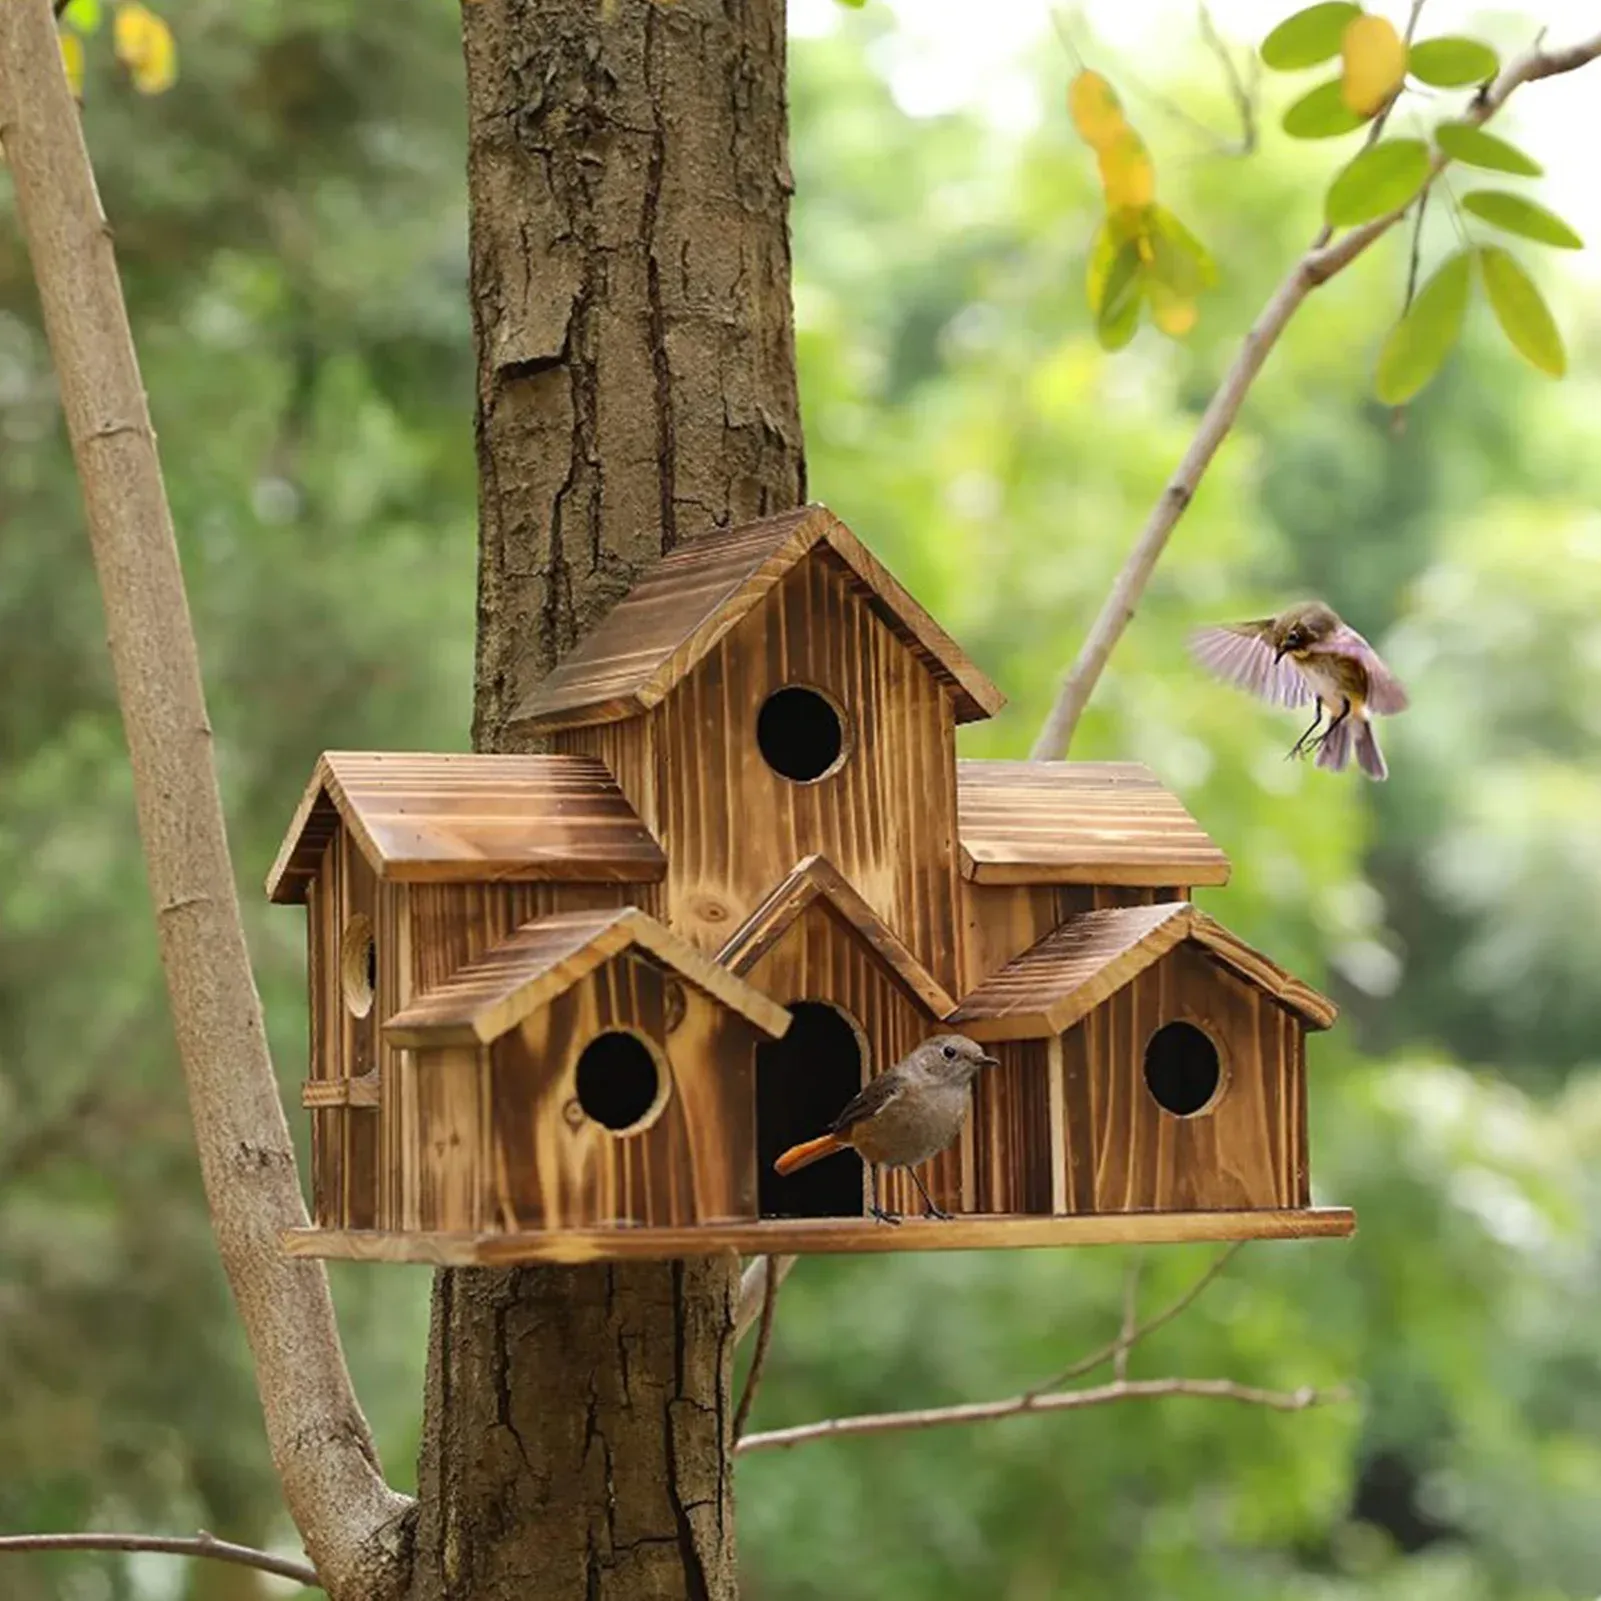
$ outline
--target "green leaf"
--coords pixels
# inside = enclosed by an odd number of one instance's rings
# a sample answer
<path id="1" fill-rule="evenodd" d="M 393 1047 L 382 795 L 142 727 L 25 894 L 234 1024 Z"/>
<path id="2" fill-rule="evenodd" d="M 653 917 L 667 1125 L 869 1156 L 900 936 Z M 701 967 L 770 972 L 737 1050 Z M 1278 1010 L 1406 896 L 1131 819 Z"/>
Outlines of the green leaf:
<path id="1" fill-rule="evenodd" d="M 1336 79 L 1318 86 L 1289 107 L 1282 120 L 1283 131 L 1291 137 L 1310 140 L 1339 136 L 1361 127 L 1368 119 L 1350 110 L 1343 98 L 1341 80 Z"/>
<path id="2" fill-rule="evenodd" d="M 1435 376 L 1460 335 L 1467 306 L 1471 279 L 1472 255 L 1463 249 L 1444 262 L 1419 291 L 1405 314 L 1388 335 L 1380 351 L 1375 380 L 1376 396 L 1388 405 L 1402 405 L 1413 397 Z"/>
<path id="3" fill-rule="evenodd" d="M 1549 309 L 1537 286 L 1515 259 L 1501 247 L 1479 247 L 1478 258 L 1490 302 L 1501 327 L 1513 347 L 1536 368 L 1558 379 L 1565 375 L 1567 362 L 1562 338 Z"/>
<path id="4" fill-rule="evenodd" d="M 1446 36 L 1418 42 L 1411 46 L 1408 61 L 1408 72 L 1420 81 L 1435 87 L 1448 88 L 1464 87 L 1493 79 L 1499 70 L 1499 58 L 1491 47 L 1473 39 L 1457 36 Z"/>
<path id="5" fill-rule="evenodd" d="M 79 33 L 87 35 L 95 33 L 101 25 L 102 17 L 102 0 L 70 0 L 63 14 L 65 20 Z"/>
<path id="6" fill-rule="evenodd" d="M 1519 176 L 1537 177 L 1542 175 L 1543 169 L 1539 163 L 1508 142 L 1469 123 L 1444 122 L 1435 129 L 1435 140 L 1441 151 L 1453 159 L 1467 165 Z"/>
<path id="7" fill-rule="evenodd" d="M 1172 293 L 1190 300 L 1201 290 L 1215 287 L 1218 276 L 1215 260 L 1200 242 L 1175 215 L 1162 206 L 1153 204 L 1148 210 L 1147 235 L 1151 253 L 1151 276 Z"/>
<path id="8" fill-rule="evenodd" d="M 1396 139 L 1381 142 L 1362 151 L 1335 176 L 1325 198 L 1325 219 L 1332 227 L 1350 227 L 1378 218 L 1403 206 L 1415 196 L 1428 177 L 1430 167 L 1429 148 L 1423 140 Z"/>
<path id="9" fill-rule="evenodd" d="M 1570 249 L 1583 249 L 1583 240 L 1569 225 L 1554 213 L 1521 195 L 1500 190 L 1477 190 L 1464 195 L 1461 201 L 1463 209 L 1498 228 L 1554 247 Z"/>
<path id="10" fill-rule="evenodd" d="M 1326 0 L 1297 12 L 1274 28 L 1263 42 L 1260 53 L 1265 64 L 1273 69 L 1287 71 L 1317 65 L 1339 54 L 1344 29 L 1361 11 L 1360 5 L 1339 0 Z"/>

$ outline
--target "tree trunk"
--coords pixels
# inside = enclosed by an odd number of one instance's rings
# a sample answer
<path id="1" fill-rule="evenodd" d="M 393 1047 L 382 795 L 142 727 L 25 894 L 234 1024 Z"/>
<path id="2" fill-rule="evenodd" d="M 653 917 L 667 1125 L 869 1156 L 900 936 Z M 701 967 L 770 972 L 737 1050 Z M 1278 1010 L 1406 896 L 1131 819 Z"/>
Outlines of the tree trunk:
<path id="1" fill-rule="evenodd" d="M 507 721 L 521 694 L 607 612 L 649 562 L 684 536 L 797 505 L 805 495 L 790 299 L 783 0 L 476 0 L 463 6 L 468 88 L 471 281 L 479 370 L 480 600 L 474 746 L 508 750 Z M 728 1422 L 737 1267 L 709 1259 L 677 1263 L 439 1273 L 435 1287 L 417 1530 L 417 1601 L 675 1601 L 722 1601 L 736 1593 Z"/>

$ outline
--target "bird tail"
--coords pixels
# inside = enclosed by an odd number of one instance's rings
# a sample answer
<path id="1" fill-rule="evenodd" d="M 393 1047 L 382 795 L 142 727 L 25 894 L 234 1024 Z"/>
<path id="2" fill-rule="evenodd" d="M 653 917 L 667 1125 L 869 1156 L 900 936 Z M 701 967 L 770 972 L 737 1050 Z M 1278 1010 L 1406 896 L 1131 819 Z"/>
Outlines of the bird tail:
<path id="1" fill-rule="evenodd" d="M 1338 772 L 1346 768 L 1354 754 L 1360 769 L 1372 779 L 1381 780 L 1387 778 L 1387 767 L 1371 723 L 1367 718 L 1353 712 L 1330 730 L 1319 745 L 1316 763 L 1318 767 Z"/>
<path id="2" fill-rule="evenodd" d="M 850 1148 L 846 1143 L 830 1133 L 796 1145 L 783 1152 L 774 1163 L 774 1168 L 777 1173 L 785 1176 L 839 1151 Z"/>
<path id="3" fill-rule="evenodd" d="M 1364 773 L 1374 780 L 1381 781 L 1387 779 L 1387 766 L 1379 745 L 1371 722 L 1363 720 L 1355 733 L 1355 748 L 1357 760 Z"/>

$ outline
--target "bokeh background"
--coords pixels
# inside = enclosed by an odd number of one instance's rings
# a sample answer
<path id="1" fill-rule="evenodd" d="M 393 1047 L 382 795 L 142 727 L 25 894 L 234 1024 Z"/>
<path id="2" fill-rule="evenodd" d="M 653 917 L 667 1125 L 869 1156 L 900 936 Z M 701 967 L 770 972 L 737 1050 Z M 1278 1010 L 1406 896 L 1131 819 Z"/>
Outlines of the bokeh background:
<path id="1" fill-rule="evenodd" d="M 1481 305 L 1444 376 L 1400 418 L 1369 399 L 1370 364 L 1405 281 L 1405 243 L 1392 241 L 1315 297 L 1292 327 L 1179 532 L 1083 726 L 1074 754 L 1148 762 L 1233 855 L 1235 882 L 1205 904 L 1342 1001 L 1343 1025 L 1312 1048 L 1314 1169 L 1318 1196 L 1359 1208 L 1353 1241 L 1249 1246 L 1207 1296 L 1136 1355 L 1134 1374 L 1223 1374 L 1270 1386 L 1353 1384 L 1356 1402 L 1299 1416 L 1189 1399 L 752 1456 L 739 1469 L 740 1552 L 750 1601 L 1065 1601 L 1123 1593 L 1182 1601 L 1546 1601 L 1601 1592 L 1601 336 L 1595 259 L 1527 249 L 1570 343 L 1571 376 L 1552 384 L 1513 357 Z M 284 1086 L 303 1078 L 302 922 L 263 905 L 257 886 L 320 748 L 465 748 L 473 626 L 474 502 L 459 49 L 453 6 L 344 0 L 169 0 L 183 76 L 168 96 L 140 101 L 92 45 L 86 123 L 117 240 L 182 544 L 253 948 Z M 1111 359 L 1094 344 L 1082 284 L 1098 192 L 1062 103 L 1073 62 L 1035 0 L 875 0 L 861 11 L 795 0 L 792 97 L 799 346 L 812 481 L 1009 692 L 1009 710 L 966 740 L 968 754 L 1024 754 L 1055 686 L 1240 335 L 1310 233 L 1341 146 L 1293 146 L 1272 116 L 1300 86 L 1267 81 L 1261 147 L 1244 159 L 1218 154 L 1190 118 L 1228 134 L 1234 113 L 1188 6 L 1088 4 L 1066 18 L 1073 43 L 1119 85 L 1158 162 L 1159 192 L 1213 248 L 1223 279 L 1183 346 L 1149 331 Z M 247 1359 L 212 1250 L 165 1009 L 80 504 L 19 238 L 0 220 L 0 1528 L 194 1530 L 293 1548 L 267 1461 Z M 787 1283 L 758 1428 L 852 1410 L 1005 1395 L 1114 1332 L 1128 1253 L 1102 1250 L 804 1261 Z M 1185 629 L 1321 593 L 1382 645 L 1413 690 L 1414 710 L 1385 730 L 1393 781 L 1372 787 L 1283 762 L 1293 723 L 1201 679 L 1184 657 Z M 393 1478 L 411 1479 L 429 1282 L 421 1270 L 334 1268 L 350 1356 Z M 255 1601 L 292 1589 L 245 1571 L 152 1558 L 5 1558 L 0 1590 L 10 1601 Z M 1595 78 L 1535 88 L 1509 124 L 1554 169 L 1541 197 L 1601 233 L 1592 167 L 1601 118 Z M 1148 1251 L 1144 1287 L 1153 1306 L 1205 1269 L 1208 1249 Z M 1483 30 L 1510 51 L 1586 5 L 1499 11 Z M 1244 0 L 1216 14 L 1241 46 L 1293 6 Z"/>

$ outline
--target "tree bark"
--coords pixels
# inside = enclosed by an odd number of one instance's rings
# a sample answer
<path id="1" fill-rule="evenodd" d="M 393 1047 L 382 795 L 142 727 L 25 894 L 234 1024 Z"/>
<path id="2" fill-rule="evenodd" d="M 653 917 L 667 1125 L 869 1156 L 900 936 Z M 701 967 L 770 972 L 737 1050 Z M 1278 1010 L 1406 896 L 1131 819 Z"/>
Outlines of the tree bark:
<path id="1" fill-rule="evenodd" d="M 474 745 L 482 751 L 511 749 L 506 723 L 521 694 L 605 614 L 652 559 L 694 532 L 788 508 L 804 499 L 804 464 L 792 349 L 783 0 L 623 0 L 610 18 L 597 0 L 473 0 L 463 8 L 468 93 L 471 283 L 477 348 L 481 545 Z M 729 1393 L 739 1275 L 733 1262 L 706 1261 L 440 1273 L 435 1281 L 416 1546 L 417 1601 L 677 1601 L 722 1601 L 735 1595 Z"/>

